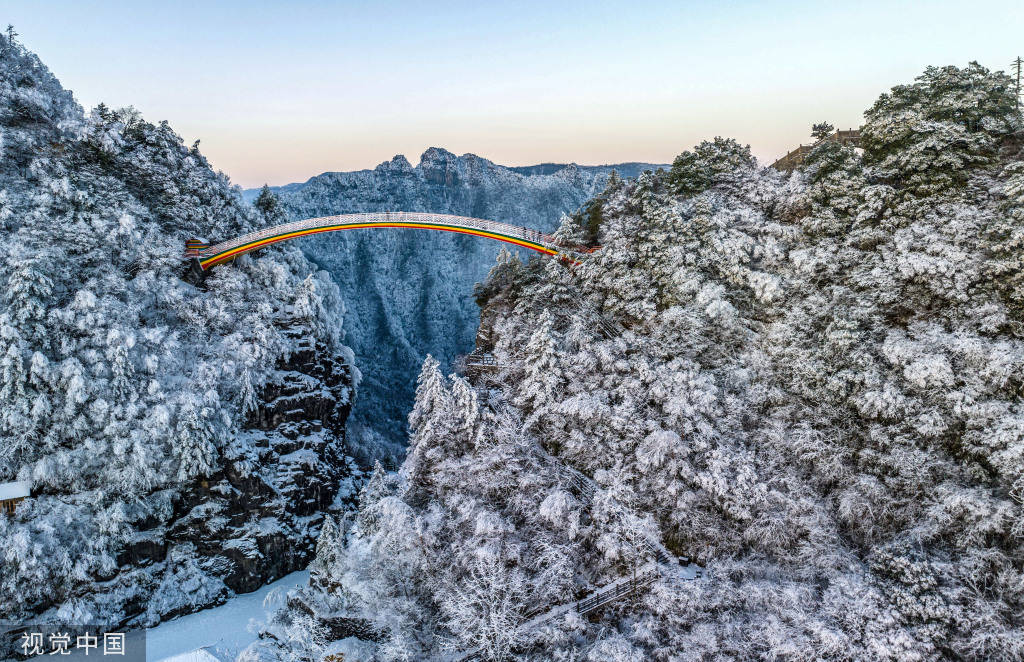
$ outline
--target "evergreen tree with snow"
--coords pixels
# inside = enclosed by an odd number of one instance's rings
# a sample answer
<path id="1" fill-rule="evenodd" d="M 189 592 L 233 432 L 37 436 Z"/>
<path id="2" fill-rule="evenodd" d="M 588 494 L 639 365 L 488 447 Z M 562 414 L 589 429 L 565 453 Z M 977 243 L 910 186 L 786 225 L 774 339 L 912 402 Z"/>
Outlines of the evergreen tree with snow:
<path id="1" fill-rule="evenodd" d="M 324 273 L 314 270 L 294 246 L 214 269 L 199 289 L 181 279 L 181 248 L 185 238 L 208 235 L 235 236 L 264 224 L 259 212 L 243 202 L 225 175 L 214 171 L 195 145 L 189 149 L 166 123 L 149 124 L 136 109 L 99 106 L 86 113 L 43 64 L 20 43 L 6 38 L 0 57 L 0 405 L 0 482 L 27 480 L 34 496 L 0 522 L 0 601 L 0 615 L 17 621 L 118 622 L 145 625 L 222 601 L 242 574 L 227 556 L 209 564 L 209 555 L 231 543 L 250 553 L 261 572 L 269 566 L 254 539 L 291 535 L 290 558 L 312 548 L 319 525 L 277 506 L 295 501 L 266 453 L 275 431 L 244 429 L 258 393 L 281 377 L 279 367 L 306 342 L 334 361 L 332 368 L 350 384 L 356 379 L 341 329 L 342 302 Z M 248 507 L 274 507 L 277 523 L 231 522 L 214 514 L 255 484 L 265 488 Z M 326 500 L 337 475 L 346 470 L 334 432 L 322 431 L 323 452 L 310 454 Z M 159 562 L 135 553 L 142 538 L 166 555 Z M 183 529 L 204 537 L 202 550 L 179 534 Z"/>
<path id="2" fill-rule="evenodd" d="M 679 195 L 692 196 L 701 193 L 731 173 L 756 167 L 756 159 L 750 154 L 749 146 L 742 146 L 734 140 L 717 137 L 712 141 L 705 141 L 696 147 L 693 152 L 685 151 L 674 160 L 666 181 Z"/>
<path id="3" fill-rule="evenodd" d="M 523 352 L 524 378 L 519 386 L 516 401 L 517 405 L 527 407 L 534 412 L 527 420 L 528 424 L 533 425 L 550 421 L 550 413 L 547 409 L 548 404 L 554 401 L 559 390 L 563 386 L 564 377 L 559 339 L 554 329 L 552 314 L 545 308 L 542 313 L 536 330 L 532 335 Z"/>
<path id="4" fill-rule="evenodd" d="M 253 204 L 260 214 L 268 227 L 286 222 L 287 217 L 287 213 L 279 198 L 270 190 L 269 186 L 265 184 Z"/>
<path id="5" fill-rule="evenodd" d="M 410 436 L 406 464 L 410 482 L 415 485 L 422 485 L 429 482 L 433 465 L 442 457 L 444 447 L 451 432 L 454 403 L 451 393 L 440 370 L 440 364 L 429 354 L 423 363 L 423 367 L 417 382 L 416 399 L 413 409 L 409 415 Z"/>
<path id="6" fill-rule="evenodd" d="M 827 122 L 823 122 L 819 123 L 815 123 L 812 127 L 811 136 L 817 141 L 823 140 L 831 135 L 835 129 L 834 125 Z"/>
<path id="7" fill-rule="evenodd" d="M 1001 72 L 993 73 L 973 61 L 966 67 L 929 67 L 913 84 L 894 87 L 890 93 L 883 94 L 865 114 L 866 123 L 861 132 L 866 161 L 875 168 L 876 174 L 900 190 L 922 196 L 943 194 L 954 195 L 967 186 L 971 172 L 995 166 L 1001 145 L 1021 130 L 1021 115 L 1016 105 L 1009 76 Z"/>

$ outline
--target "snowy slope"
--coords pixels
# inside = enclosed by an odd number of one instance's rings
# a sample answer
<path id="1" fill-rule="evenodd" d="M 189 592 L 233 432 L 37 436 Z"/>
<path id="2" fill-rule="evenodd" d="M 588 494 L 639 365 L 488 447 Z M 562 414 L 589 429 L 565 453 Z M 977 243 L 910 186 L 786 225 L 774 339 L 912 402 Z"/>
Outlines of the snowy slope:
<path id="1" fill-rule="evenodd" d="M 432 659 L 474 649 L 490 660 L 672 661 L 679 660 L 966 661 L 1024 660 L 1024 122 L 1009 77 L 974 64 L 928 68 L 917 80 L 884 93 L 866 114 L 861 151 L 836 143 L 821 143 L 793 174 L 759 167 L 747 146 L 720 137 L 681 153 L 670 171 L 612 183 L 581 215 L 566 219 L 558 233 L 570 241 L 590 236 L 602 248 L 570 268 L 557 261 L 524 263 L 504 255 L 482 290 L 481 345 L 502 367 L 447 377 L 433 358 L 425 361 L 418 382 L 407 457 L 397 476 L 377 471 L 363 492 L 357 516 L 328 529 L 318 548 L 310 587 L 270 626 L 275 634 L 245 651 L 244 662 L 278 662 L 317 655 L 327 642 L 309 642 L 286 627 L 293 619 L 362 621 L 361 639 L 374 642 L 374 660 Z M 581 617 L 605 599 L 597 596 L 527 632 L 521 625 L 596 586 L 613 585 L 668 555 L 686 556 L 709 570 L 702 581 L 659 581 Z"/>
<path id="2" fill-rule="evenodd" d="M 223 659 L 233 659 L 243 649 L 257 639 L 256 629 L 259 623 L 265 621 L 270 612 L 282 606 L 283 591 L 307 584 L 309 579 L 309 571 L 300 571 L 288 575 L 253 592 L 231 598 L 221 605 L 177 618 L 146 630 L 146 649 L 147 659 L 156 662 L 200 648 L 209 647 L 210 652 Z M 279 598 L 266 600 L 274 592 Z"/>

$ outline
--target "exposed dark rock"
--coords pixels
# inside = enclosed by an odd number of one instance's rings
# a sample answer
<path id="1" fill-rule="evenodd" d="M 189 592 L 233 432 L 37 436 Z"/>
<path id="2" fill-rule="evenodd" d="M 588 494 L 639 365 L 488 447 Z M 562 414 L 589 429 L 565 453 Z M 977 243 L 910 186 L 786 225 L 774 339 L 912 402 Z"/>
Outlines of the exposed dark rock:
<path id="1" fill-rule="evenodd" d="M 382 641 L 385 637 L 387 632 L 382 632 L 372 626 L 370 622 L 363 619 L 336 616 L 321 619 L 321 623 L 327 627 L 327 637 L 328 641 L 337 641 L 351 637 L 355 637 L 365 641 Z"/>
<path id="2" fill-rule="evenodd" d="M 328 641 L 337 641 L 351 637 L 355 637 L 367 641 L 381 641 L 386 637 L 387 632 L 374 627 L 370 622 L 364 619 L 338 615 L 323 615 L 306 603 L 301 595 L 292 594 L 287 601 L 287 607 L 292 610 L 300 612 L 317 619 L 327 630 L 325 634 Z"/>
<path id="3" fill-rule="evenodd" d="M 358 471 L 344 453 L 345 426 L 352 395 L 350 367 L 339 357 L 330 355 L 325 346 L 306 342 L 286 360 L 281 361 L 240 436 L 251 435 L 251 443 L 240 445 L 250 450 L 238 457 L 223 457 L 223 470 L 168 494 L 173 511 L 169 519 L 152 518 L 118 556 L 118 568 L 102 579 L 128 584 L 144 585 L 158 582 L 184 563 L 193 563 L 212 580 L 222 582 L 224 589 L 192 604 L 155 613 L 143 595 L 130 596 L 120 607 L 124 625 L 148 624 L 217 604 L 230 595 L 226 590 L 244 594 L 305 567 L 313 557 L 323 515 L 354 504 L 355 491 L 347 485 Z"/>
<path id="4" fill-rule="evenodd" d="M 166 540 L 161 537 L 151 536 L 140 536 L 125 548 L 116 560 L 119 566 L 129 565 L 138 566 L 147 566 L 154 562 L 162 562 L 166 557 L 168 544 Z"/>
<path id="5" fill-rule="evenodd" d="M 210 272 L 202 270 L 198 259 L 190 259 L 183 265 L 183 272 L 181 276 L 182 280 L 198 287 L 205 287 L 205 281 Z"/>

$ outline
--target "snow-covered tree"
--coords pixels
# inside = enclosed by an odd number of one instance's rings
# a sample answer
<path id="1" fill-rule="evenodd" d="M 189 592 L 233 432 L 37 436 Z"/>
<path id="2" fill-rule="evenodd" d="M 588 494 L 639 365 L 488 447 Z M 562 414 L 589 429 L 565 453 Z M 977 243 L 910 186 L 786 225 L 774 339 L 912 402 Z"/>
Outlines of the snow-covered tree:
<path id="1" fill-rule="evenodd" d="M 908 192 L 920 195 L 953 194 L 965 186 L 972 170 L 992 166 L 996 161 L 1000 143 L 1020 131 L 1021 120 L 1009 76 L 1001 72 L 994 73 L 974 62 L 963 69 L 952 66 L 927 68 L 914 84 L 894 87 L 890 93 L 883 94 L 865 114 L 867 122 L 862 131 L 862 141 L 867 162 L 874 166 L 876 175 Z"/>
<path id="2" fill-rule="evenodd" d="M 563 384 L 564 377 L 559 339 L 553 327 L 553 317 L 545 307 L 537 328 L 531 336 L 523 351 L 524 379 L 519 385 L 516 404 L 530 408 L 534 413 L 527 421 L 528 425 L 540 422 L 547 416 L 547 404 L 556 400 L 556 394 Z"/>
<path id="3" fill-rule="evenodd" d="M 570 269 L 504 258 L 477 291 L 483 308 L 479 335 L 507 365 L 483 378 L 491 394 L 487 410 L 477 410 L 468 382 L 444 379 L 436 361 L 428 359 L 419 378 L 408 458 L 396 482 L 385 489 L 381 473 L 339 565 L 345 596 L 328 599 L 313 589 L 299 595 L 306 605 L 367 620 L 388 631 L 374 651 L 381 660 L 418 659 L 481 647 L 489 659 L 694 660 L 1024 660 L 1024 547 L 1024 411 L 1024 348 L 1020 334 L 1021 117 L 1008 106 L 1006 77 L 975 65 L 930 69 L 915 84 L 893 88 L 866 113 L 863 151 L 824 141 L 791 176 L 758 166 L 746 148 L 719 137 L 679 156 L 671 172 L 650 172 L 617 183 L 579 213 L 565 217 L 557 236 L 602 247 Z M 697 559 L 709 573 L 695 582 L 675 580 L 673 558 L 645 589 L 584 618 L 570 612 L 530 630 L 522 621 L 637 573 L 666 553 Z M 462 431 L 475 420 L 476 444 L 465 443 Z"/>
<path id="4" fill-rule="evenodd" d="M 230 561 L 209 564 L 207 556 L 237 530 L 220 513 L 229 495 L 257 484 L 266 488 L 255 501 L 280 513 L 277 533 L 267 517 L 256 535 L 275 536 L 293 523 L 294 555 L 312 547 L 319 522 L 286 511 L 293 501 L 256 443 L 268 440 L 244 430 L 258 394 L 280 375 L 278 369 L 293 353 L 313 348 L 340 380 L 356 381 L 339 322 L 343 310 L 336 288 L 292 246 L 270 249 L 257 258 L 217 267 L 199 288 L 182 280 L 182 243 L 193 236 L 231 237 L 264 224 L 260 211 L 245 203 L 224 174 L 214 171 L 195 145 L 189 149 L 166 123 L 149 124 L 135 108 L 114 109 L 101 105 L 86 114 L 38 58 L 18 43 L 6 42 L 0 56 L 0 482 L 29 481 L 33 493 L 12 518 L 0 517 L 0 610 L 5 620 L 153 624 L 165 616 L 204 607 L 226 597 Z M 315 468 L 321 485 L 347 469 L 333 432 L 323 431 Z M 182 540 L 181 532 L 205 537 L 202 551 Z M 240 545 L 261 554 L 251 536 L 238 535 Z M 141 548 L 161 550 L 155 563 Z"/>
<path id="5" fill-rule="evenodd" d="M 713 185 L 730 176 L 737 171 L 750 170 L 756 167 L 756 160 L 750 153 L 749 146 L 742 146 L 734 140 L 718 137 L 711 141 L 705 141 L 696 147 L 693 152 L 685 151 L 675 159 L 666 181 L 680 195 L 691 196 L 704 192 Z"/>

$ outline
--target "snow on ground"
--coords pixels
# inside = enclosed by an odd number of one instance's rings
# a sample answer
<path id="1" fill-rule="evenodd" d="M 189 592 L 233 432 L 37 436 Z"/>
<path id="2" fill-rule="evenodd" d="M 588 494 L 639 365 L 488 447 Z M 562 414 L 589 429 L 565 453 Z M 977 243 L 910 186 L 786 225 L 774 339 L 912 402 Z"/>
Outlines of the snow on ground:
<path id="1" fill-rule="evenodd" d="M 283 605 L 283 596 L 264 607 L 264 601 L 269 593 L 279 587 L 287 589 L 307 584 L 310 572 L 306 570 L 290 574 L 251 593 L 239 595 L 230 599 L 223 605 L 180 617 L 146 630 L 146 659 L 155 662 L 204 647 L 221 659 L 232 659 L 246 647 L 257 639 L 256 633 L 249 630 L 250 622 L 261 622 L 266 620 L 270 612 Z"/>

